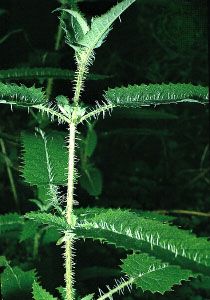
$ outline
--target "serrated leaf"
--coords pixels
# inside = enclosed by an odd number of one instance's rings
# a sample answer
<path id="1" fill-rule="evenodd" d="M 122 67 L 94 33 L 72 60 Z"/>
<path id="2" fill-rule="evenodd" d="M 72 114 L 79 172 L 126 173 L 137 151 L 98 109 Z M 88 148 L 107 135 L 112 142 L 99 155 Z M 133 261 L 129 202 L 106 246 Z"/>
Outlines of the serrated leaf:
<path id="1" fill-rule="evenodd" d="M 1 215 L 0 218 L 0 233 L 3 232 L 13 230 L 18 230 L 23 227 L 21 226 L 24 224 L 24 220 L 21 217 L 21 216 L 16 213 L 8 213 L 10 214 Z"/>
<path id="2" fill-rule="evenodd" d="M 23 155 L 24 164 L 23 171 L 23 176 L 27 182 L 33 185 L 47 185 L 51 184 L 60 185 L 58 184 L 64 185 L 67 181 L 67 177 L 66 170 L 68 159 L 67 151 L 65 151 L 65 134 L 62 132 L 54 131 L 45 136 L 38 135 L 36 136 L 32 134 L 27 133 L 23 133 L 21 137 L 23 144 L 24 148 Z"/>
<path id="3" fill-rule="evenodd" d="M 81 173 L 80 181 L 81 187 L 85 189 L 89 194 L 89 195 L 94 196 L 96 197 L 100 195 L 102 191 L 102 178 L 100 170 L 98 168 L 91 166 L 93 165 L 88 165 L 85 170 L 82 170 L 82 175 Z"/>
<path id="4" fill-rule="evenodd" d="M 40 284 L 35 281 L 34 282 L 32 287 L 33 289 L 32 288 L 33 299 L 36 300 L 57 300 L 57 298 L 53 296 L 43 288 Z"/>
<path id="5" fill-rule="evenodd" d="M 26 221 L 23 226 L 23 228 L 21 232 L 20 239 L 21 243 L 22 242 L 28 239 L 33 238 L 36 233 L 38 228 L 38 224 L 33 223 L 35 222 L 30 221 Z"/>
<path id="6" fill-rule="evenodd" d="M 74 10 L 66 9 L 62 9 L 62 11 L 66 13 L 65 15 L 66 23 L 65 20 L 63 24 L 63 29 L 65 30 L 67 38 L 67 43 L 71 46 L 76 43 L 81 39 L 83 38 L 85 34 L 89 31 L 89 27 L 86 20 L 85 19 L 80 12 Z M 70 26 L 68 26 L 67 22 L 71 23 L 70 24 Z M 70 27 L 71 25 L 71 29 Z"/>
<path id="7" fill-rule="evenodd" d="M 206 87 L 189 84 L 180 84 L 182 83 L 175 84 L 171 83 L 167 84 L 150 84 L 148 85 L 144 84 L 140 85 L 136 85 L 111 89 L 105 92 L 104 96 L 107 101 L 111 103 L 115 106 L 124 107 L 139 107 L 143 106 L 165 104 L 183 102 L 189 102 L 208 103 L 208 88 Z"/>
<path id="8" fill-rule="evenodd" d="M 65 230 L 70 229 L 70 228 L 64 217 L 61 217 L 51 214 L 52 213 L 30 212 L 28 213 L 26 213 L 25 216 L 26 218 L 32 220 L 38 224 L 42 225 L 46 225 L 54 227 L 60 230 Z"/>
<path id="9" fill-rule="evenodd" d="M 157 259 L 146 254 L 134 254 L 128 256 L 123 260 L 123 264 L 121 267 L 123 272 L 131 278 L 133 278 L 133 282 L 136 286 L 144 291 L 149 291 L 153 293 L 159 293 L 163 294 L 167 291 L 171 291 L 174 285 L 180 285 L 182 280 L 189 280 L 190 277 L 197 277 L 189 270 L 181 269 L 180 267 L 167 264 L 169 263 L 164 263 L 158 259 Z"/>
<path id="10" fill-rule="evenodd" d="M 34 270 L 28 271 L 22 271 L 19 267 L 15 267 L 13 268 L 9 266 L 3 272 L 1 276 L 1 290 L 3 298 L 4 299 L 25 299 L 25 297 L 29 296 L 31 292 L 33 282 L 34 282 L 36 276 Z"/>
<path id="11" fill-rule="evenodd" d="M 46 79 L 51 78 L 55 79 L 70 80 L 74 78 L 74 76 L 75 72 L 67 69 L 53 68 L 13 68 L 15 69 L 10 69 L 0 70 L 0 80 L 25 80 L 42 79 Z M 106 75 L 94 74 L 88 74 L 86 79 L 93 80 L 100 80 L 109 78 L 110 76 Z"/>
<path id="12" fill-rule="evenodd" d="M 104 39 L 107 35 L 114 21 L 136 0 L 124 0 L 119 3 L 112 8 L 107 12 L 101 16 L 99 17 L 93 18 L 91 23 L 91 27 L 90 29 L 79 42 L 79 44 L 88 48 L 89 48 L 91 52 L 92 50 L 100 46 L 104 40 Z"/>
<path id="13" fill-rule="evenodd" d="M 0 103 L 14 105 L 29 107 L 35 105 L 42 104 L 46 104 L 47 100 L 45 95 L 40 88 L 31 87 L 29 88 L 23 85 L 9 84 L 5 84 L 1 82 L 0 83 Z"/>
<path id="14" fill-rule="evenodd" d="M 180 229 L 174 226 L 155 220 L 140 217 L 134 213 L 120 209 L 116 210 L 112 209 L 102 213 L 98 213 L 93 217 L 88 217 L 85 223 L 85 216 L 81 228 L 76 229 L 77 236 L 87 237 L 102 241 L 105 241 L 118 247 L 122 247 L 127 250 L 131 250 L 144 252 L 166 261 L 203 274 L 209 276 L 210 272 L 210 242 L 208 242 L 206 238 L 198 238 L 188 231 Z M 83 226 L 87 228 L 82 229 Z"/>

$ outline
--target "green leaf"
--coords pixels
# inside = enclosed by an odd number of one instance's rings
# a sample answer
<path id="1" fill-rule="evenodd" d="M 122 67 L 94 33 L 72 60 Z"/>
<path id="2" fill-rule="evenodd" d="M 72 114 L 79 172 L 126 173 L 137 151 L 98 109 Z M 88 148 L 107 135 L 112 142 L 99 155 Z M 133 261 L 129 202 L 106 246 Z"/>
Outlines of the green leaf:
<path id="1" fill-rule="evenodd" d="M 110 30 L 111 27 L 114 21 L 136 0 L 124 0 L 119 3 L 112 8 L 107 12 L 101 16 L 92 19 L 91 26 L 90 30 L 87 32 L 81 40 L 79 40 L 79 44 L 88 48 L 92 51 L 94 49 L 101 46 L 102 43 Z"/>
<path id="2" fill-rule="evenodd" d="M 34 238 L 35 235 L 37 231 L 38 227 L 38 225 L 31 221 L 26 221 L 23 226 L 23 228 L 21 232 L 20 239 L 21 243 L 22 242 L 28 239 L 33 238 Z"/>
<path id="3" fill-rule="evenodd" d="M 210 275 L 210 242 L 208 242 L 206 238 L 199 238 L 187 231 L 157 220 L 141 217 L 132 212 L 114 209 L 110 209 L 105 212 L 95 214 L 95 216 L 87 217 L 87 221 L 85 223 L 85 216 L 82 217 L 82 221 L 81 228 L 76 229 L 76 234 L 84 238 L 91 238 L 102 241 L 105 241 L 118 247 L 122 247 L 127 250 L 141 251 L 142 252 L 147 253 L 170 263 L 179 265 L 183 267 L 206 275 Z"/>
<path id="4" fill-rule="evenodd" d="M 97 143 L 97 135 L 93 127 L 91 125 L 88 130 L 87 135 L 85 141 L 85 155 L 88 155 L 86 156 L 91 157 L 96 147 Z"/>
<path id="5" fill-rule="evenodd" d="M 1 82 L 0 83 L 0 103 L 13 105 L 14 104 L 20 106 L 29 107 L 35 105 L 42 104 L 46 104 L 47 102 L 46 96 L 40 88 L 31 87 L 29 88 L 23 85 L 9 84 L 5 84 Z"/>
<path id="6" fill-rule="evenodd" d="M 1 276 L 1 290 L 3 298 L 4 299 L 24 299 L 31 294 L 32 285 L 35 279 L 35 274 L 34 270 L 26 271 L 27 272 L 23 271 L 18 267 L 11 268 L 13 267 L 8 266 L 3 272 Z"/>
<path id="7" fill-rule="evenodd" d="M 104 96 L 107 101 L 111 103 L 115 106 L 126 107 L 139 107 L 143 106 L 165 104 L 183 102 L 190 102 L 207 103 L 208 99 L 208 88 L 201 86 L 197 86 L 190 84 L 174 84 L 172 83 L 168 84 L 164 84 L 134 85 L 132 86 L 109 89 L 106 91 Z"/>
<path id="8" fill-rule="evenodd" d="M 54 215 L 50 213 L 32 212 L 28 212 L 30 213 L 26 213 L 25 216 L 26 218 L 32 220 L 38 224 L 43 225 L 48 225 L 56 228 L 60 230 L 65 230 L 70 229 L 70 228 L 64 217 L 61 217 Z"/>
<path id="9" fill-rule="evenodd" d="M 0 267 L 4 267 L 8 266 L 8 262 L 5 256 L 0 256 Z"/>
<path id="10" fill-rule="evenodd" d="M 94 196 L 96 197 L 100 195 L 102 191 L 102 178 L 100 170 L 98 168 L 91 166 L 93 165 L 88 165 L 85 170 L 82 170 L 82 175 L 81 173 L 80 181 L 81 187 L 85 189 L 89 194 L 89 195 Z"/>
<path id="11" fill-rule="evenodd" d="M 21 226 L 24 224 L 24 220 L 21 217 L 21 216 L 16 213 L 8 213 L 10 214 L 1 215 L 0 218 L 0 233 L 2 232 L 14 230 L 18 230 L 23 227 Z"/>
<path id="12" fill-rule="evenodd" d="M 157 292 L 163 294 L 167 291 L 171 291 L 174 285 L 180 285 L 182 280 L 189 280 L 189 277 L 196 276 L 190 270 L 186 270 L 182 269 L 178 266 L 170 265 L 159 260 L 146 254 L 135 254 L 127 256 L 123 261 L 123 265 L 121 267 L 123 272 L 127 274 L 129 277 L 133 278 L 133 282 L 136 286 L 144 291 L 149 291 L 153 293 Z"/>
<path id="13" fill-rule="evenodd" d="M 36 300 L 56 300 L 58 299 L 54 297 L 48 292 L 43 288 L 42 287 L 40 284 L 35 281 L 34 282 L 32 287 L 33 287 L 32 293 L 33 295 L 33 299 Z"/>
<path id="14" fill-rule="evenodd" d="M 65 16 L 66 21 L 60 21 L 62 22 L 62 26 L 64 30 L 66 33 L 67 43 L 71 46 L 72 46 L 84 37 L 85 34 L 89 31 L 89 27 L 86 20 L 85 19 L 81 14 L 80 12 L 74 10 L 66 9 L 60 9 L 67 14 L 63 15 Z M 70 23 L 70 26 L 68 26 L 68 23 Z"/>
<path id="15" fill-rule="evenodd" d="M 21 136 L 24 148 L 23 155 L 24 164 L 23 171 L 23 175 L 26 181 L 27 182 L 33 185 L 65 185 L 67 181 L 66 167 L 67 167 L 68 160 L 67 149 L 65 152 L 65 133 L 56 131 L 50 133 L 46 136 L 41 130 L 41 134 L 36 136 L 32 134 L 27 133 L 23 133 Z"/>
<path id="16" fill-rule="evenodd" d="M 0 80 L 25 80 L 42 79 L 46 79 L 51 78 L 55 79 L 70 80 L 74 78 L 74 76 L 75 72 L 67 69 L 53 68 L 30 68 L 26 67 L 28 68 L 16 68 L 12 69 L 0 70 Z M 100 80 L 109 78 L 110 76 L 106 75 L 92 74 L 88 74 L 87 79 L 92 80 Z"/>

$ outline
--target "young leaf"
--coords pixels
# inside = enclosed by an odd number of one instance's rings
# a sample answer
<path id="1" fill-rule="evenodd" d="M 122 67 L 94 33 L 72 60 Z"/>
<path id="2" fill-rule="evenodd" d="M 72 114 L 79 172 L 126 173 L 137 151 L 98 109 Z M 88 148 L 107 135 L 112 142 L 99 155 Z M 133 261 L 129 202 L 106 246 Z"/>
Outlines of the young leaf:
<path id="1" fill-rule="evenodd" d="M 45 95 L 40 88 L 31 87 L 29 88 L 23 85 L 9 84 L 5 84 L 1 82 L 0 83 L 0 103 L 9 104 L 11 105 L 16 104 L 14 105 L 29 107 L 35 105 L 42 104 L 46 104 L 47 100 Z"/>
<path id="2" fill-rule="evenodd" d="M 62 23 L 63 28 L 66 34 L 67 42 L 70 46 L 74 47 L 74 43 L 75 44 L 84 37 L 85 34 L 89 31 L 89 27 L 86 20 L 85 19 L 81 14 L 80 12 L 74 10 L 66 9 L 62 9 L 62 11 L 66 13 L 65 16 L 66 21 L 61 21 Z M 70 26 L 68 26 L 68 25 L 68 20 L 70 24 Z"/>
<path id="3" fill-rule="evenodd" d="M 11 268 L 13 267 L 8 266 L 3 272 L 1 276 L 1 292 L 4 300 L 5 299 L 25 299 L 31 293 L 32 285 L 35 279 L 36 275 L 34 270 L 28 271 L 23 271 L 18 267 Z"/>
<path id="4" fill-rule="evenodd" d="M 26 213 L 25 216 L 26 218 L 32 220 L 38 224 L 41 225 L 48 225 L 54 227 L 59 230 L 65 230 L 70 229 L 70 228 L 64 217 L 60 217 L 49 213 L 33 212 L 28 212 L 30 213 Z"/>
<path id="5" fill-rule="evenodd" d="M 90 51 L 98 47 L 100 47 L 110 30 L 113 23 L 134 1 L 135 3 L 135 0 L 123 0 L 123 1 L 119 3 L 116 5 L 103 15 L 99 17 L 93 18 L 91 23 L 91 27 L 90 29 L 79 42 L 79 44 L 90 49 Z"/>
<path id="6" fill-rule="evenodd" d="M 132 86 L 109 89 L 105 93 L 104 97 L 108 102 L 113 104 L 113 106 L 126 107 L 139 107 L 143 106 L 165 104 L 183 102 L 190 102 L 207 103 L 208 99 L 208 88 L 201 86 L 197 86 L 190 84 L 174 84 L 172 83 L 166 84 L 162 83 L 164 84 L 134 85 Z"/>
<path id="7" fill-rule="evenodd" d="M 53 131 L 46 137 L 43 132 L 38 136 L 31 134 L 27 133 L 23 133 L 21 137 L 23 144 L 24 148 L 23 155 L 24 164 L 23 171 L 23 176 L 27 182 L 33 185 L 59 185 L 59 184 L 63 185 L 67 182 L 66 171 L 68 159 L 67 151 L 65 151 L 65 135 L 63 132 Z"/>
<path id="8" fill-rule="evenodd" d="M 157 292 L 163 294 L 167 291 L 171 291 L 174 285 L 180 285 L 182 280 L 189 280 L 189 277 L 197 277 L 190 270 L 186 270 L 182 269 L 178 266 L 170 265 L 159 260 L 146 254 L 135 254 L 131 255 L 128 255 L 126 259 L 123 260 L 123 264 L 121 267 L 123 272 L 127 274 L 131 278 L 133 278 L 133 282 L 136 286 L 144 291 L 149 291 L 153 293 Z"/>
<path id="9" fill-rule="evenodd" d="M 91 166 L 93 165 L 88 165 L 85 170 L 82 170 L 82 175 L 81 173 L 80 181 L 81 187 L 85 189 L 89 194 L 89 195 L 94 196 L 96 197 L 100 195 L 102 191 L 102 178 L 100 170 L 98 168 Z"/>
<path id="10" fill-rule="evenodd" d="M 42 287 L 40 284 L 35 281 L 34 282 L 32 288 L 33 299 L 36 300 L 56 300 L 58 299 L 54 297 L 48 292 L 43 288 Z"/>

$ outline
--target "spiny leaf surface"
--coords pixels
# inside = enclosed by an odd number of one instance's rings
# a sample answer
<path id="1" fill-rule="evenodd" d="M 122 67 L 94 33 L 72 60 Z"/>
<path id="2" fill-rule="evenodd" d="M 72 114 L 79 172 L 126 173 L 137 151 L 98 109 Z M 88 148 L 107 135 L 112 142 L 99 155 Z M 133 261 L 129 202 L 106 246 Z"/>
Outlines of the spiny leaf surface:
<path id="1" fill-rule="evenodd" d="M 128 211 L 116 210 L 111 210 L 111 209 L 106 212 L 100 213 L 91 218 L 87 218 L 87 225 L 86 229 L 78 229 L 77 234 L 86 237 L 92 237 L 95 239 L 109 241 L 117 246 L 123 247 L 126 249 L 132 249 L 142 251 L 143 249 L 147 252 L 153 252 L 161 255 L 169 253 L 170 259 L 171 259 L 170 253 L 173 256 L 175 261 L 180 257 L 184 258 L 188 261 L 208 267 L 210 266 L 210 244 L 206 238 L 198 238 L 188 231 L 179 229 L 166 223 L 163 223 L 157 220 L 147 219 L 140 217 L 134 213 Z M 210 272 L 209 267 L 207 272 Z M 83 221 L 85 223 L 84 218 Z"/>
<path id="2" fill-rule="evenodd" d="M 47 103 L 47 100 L 45 95 L 43 91 L 39 88 L 31 87 L 29 88 L 23 85 L 9 84 L 5 84 L 1 82 L 0 83 L 0 103 L 13 105 L 14 104 L 20 106 L 30 107 L 30 106 Z"/>
<path id="3" fill-rule="evenodd" d="M 115 106 L 124 107 L 139 107 L 143 106 L 165 104 L 183 102 L 189 102 L 208 103 L 208 88 L 202 86 L 182 83 L 175 84 L 171 83 L 167 84 L 162 84 L 153 84 L 145 85 L 147 84 L 129 86 L 110 89 L 106 91 L 104 96 L 107 101 L 111 103 Z"/>
<path id="4" fill-rule="evenodd" d="M 107 35 L 114 21 L 136 0 L 124 0 L 119 3 L 112 8 L 107 12 L 101 16 L 92 19 L 91 27 L 90 29 L 79 42 L 79 44 L 88 48 L 91 50 L 100 46 Z"/>

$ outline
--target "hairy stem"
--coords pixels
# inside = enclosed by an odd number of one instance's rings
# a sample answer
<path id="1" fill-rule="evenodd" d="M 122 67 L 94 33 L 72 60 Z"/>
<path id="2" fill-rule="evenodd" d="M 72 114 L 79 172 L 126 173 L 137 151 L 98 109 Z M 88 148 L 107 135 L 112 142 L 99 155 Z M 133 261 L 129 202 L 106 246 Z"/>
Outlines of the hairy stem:
<path id="1" fill-rule="evenodd" d="M 103 300 L 108 299 L 106 298 L 112 299 L 112 295 L 116 293 L 122 291 L 120 290 L 125 290 L 123 289 L 132 285 L 135 279 L 136 278 L 130 278 L 129 280 L 125 281 L 124 280 L 121 284 L 117 285 L 114 289 L 111 289 L 106 293 L 102 296 L 101 296 L 96 300 Z"/>
<path id="2" fill-rule="evenodd" d="M 93 53 L 91 49 L 85 49 L 87 50 L 83 50 L 80 54 L 79 61 L 77 68 L 75 82 L 76 80 L 76 84 L 74 89 L 75 91 L 73 101 L 76 104 L 78 104 L 80 97 L 81 91 L 83 90 L 84 84 L 84 80 L 85 76 L 88 71 L 88 65 L 90 64 L 91 60 L 92 53 Z"/>
<path id="3" fill-rule="evenodd" d="M 74 197 L 73 199 L 74 189 L 74 173 L 75 151 L 75 137 L 76 127 L 74 123 L 70 123 L 69 128 L 69 134 L 68 149 L 69 153 L 68 166 L 68 174 L 67 195 L 66 216 L 67 223 L 71 225 L 71 218 L 73 210 L 73 205 Z M 65 249 L 65 266 L 66 272 L 65 276 L 66 284 L 66 300 L 73 300 L 73 267 L 72 252 L 72 248 L 73 238 L 68 236 L 66 236 Z"/>

